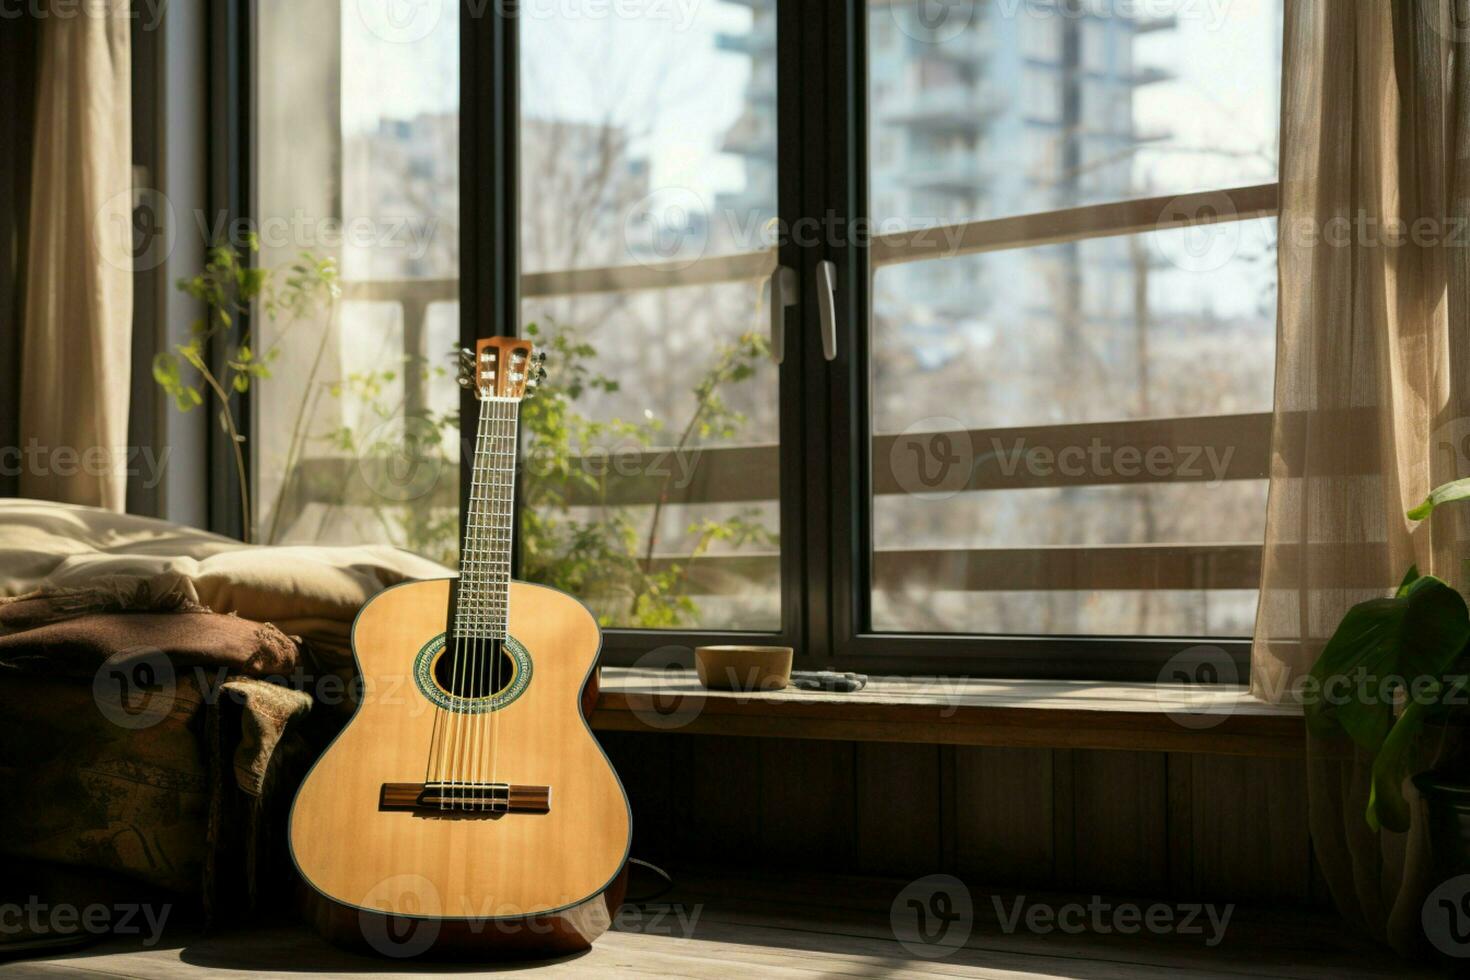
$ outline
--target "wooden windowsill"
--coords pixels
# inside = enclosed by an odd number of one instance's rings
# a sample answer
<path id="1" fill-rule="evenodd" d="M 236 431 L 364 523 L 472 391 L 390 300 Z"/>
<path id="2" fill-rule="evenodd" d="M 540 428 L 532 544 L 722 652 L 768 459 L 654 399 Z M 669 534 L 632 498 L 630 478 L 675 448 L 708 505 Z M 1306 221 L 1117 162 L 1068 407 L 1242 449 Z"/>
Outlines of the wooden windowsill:
<path id="1" fill-rule="evenodd" d="M 973 745 L 1185 752 L 1262 757 L 1300 757 L 1305 745 L 1304 725 L 1299 707 L 1271 705 L 1252 697 L 1243 687 L 1200 688 L 1181 685 L 1106 682 L 874 677 L 862 691 L 851 694 L 790 690 L 756 693 L 707 692 L 692 673 L 607 667 L 602 670 L 600 697 L 592 721 L 596 730 Z"/>

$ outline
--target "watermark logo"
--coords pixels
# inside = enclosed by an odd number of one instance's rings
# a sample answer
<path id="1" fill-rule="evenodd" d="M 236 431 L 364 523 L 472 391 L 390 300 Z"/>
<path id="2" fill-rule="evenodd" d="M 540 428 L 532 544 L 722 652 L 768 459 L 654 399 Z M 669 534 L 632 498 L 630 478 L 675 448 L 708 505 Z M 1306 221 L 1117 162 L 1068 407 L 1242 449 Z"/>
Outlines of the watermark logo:
<path id="1" fill-rule="evenodd" d="M 1470 222 L 1463 216 L 1434 217 L 1422 215 L 1411 220 L 1393 215 L 1382 215 L 1365 208 L 1359 208 L 1347 213 L 1337 213 L 1324 218 L 1313 216 L 1300 216 L 1290 220 L 1283 219 L 1278 222 L 1281 245 L 1304 249 L 1320 248 L 1393 249 L 1408 247 L 1421 249 L 1470 247 Z"/>
<path id="2" fill-rule="evenodd" d="M 443 915 L 441 898 L 435 885 L 425 877 L 414 874 L 399 874 L 379 881 L 368 893 L 361 905 L 359 925 L 363 938 L 377 953 L 394 958 L 408 958 L 420 955 L 429 949 L 437 939 L 440 927 L 438 919 Z"/>
<path id="3" fill-rule="evenodd" d="M 439 218 L 433 215 L 356 215 L 349 218 L 313 215 L 302 208 L 258 218 L 231 216 L 227 211 L 186 210 L 180 214 L 169 197 L 157 189 L 144 187 L 122 191 L 105 200 L 95 213 L 90 227 L 94 249 L 110 266 L 127 271 L 150 271 L 161 267 L 175 251 L 181 228 L 209 246 L 228 245 L 242 251 L 254 243 L 267 250 L 315 250 L 338 251 L 346 249 L 400 252 L 411 261 L 420 261 L 430 253 L 438 236 Z"/>
<path id="4" fill-rule="evenodd" d="M 653 191 L 632 205 L 626 213 L 624 221 L 624 241 L 629 252 L 643 265 L 675 270 L 687 268 L 703 256 L 709 244 L 709 212 L 700 196 L 689 188 L 671 187 Z"/>
<path id="5" fill-rule="evenodd" d="M 152 727 L 167 718 L 174 706 L 177 685 L 172 663 L 163 651 L 152 648 L 122 650 L 108 658 L 93 676 L 93 698 L 101 714 L 115 725 L 128 730 L 140 730 Z"/>
<path id="6" fill-rule="evenodd" d="M 1425 936 L 1438 951 L 1446 956 L 1459 959 L 1470 958 L 1470 874 L 1463 874 L 1443 882 L 1428 895 L 1421 909 L 1421 924 Z"/>
<path id="7" fill-rule="evenodd" d="M 1008 902 L 997 894 L 992 901 L 1002 932 L 1009 935 L 1023 930 L 1036 935 L 1062 934 L 1133 935 L 1140 933 L 1202 937 L 1207 948 L 1217 946 L 1224 938 L 1235 906 L 1192 903 L 1175 905 L 1156 903 L 1144 906 L 1128 902 L 1112 902 L 1098 895 L 1091 896 L 1087 903 L 1073 902 L 1058 904 L 1031 902 L 1023 894 Z"/>
<path id="8" fill-rule="evenodd" d="M 939 44 L 952 40 L 964 32 L 977 18 L 977 0 L 910 0 L 910 2 L 894 2 L 889 5 L 891 15 L 899 30 L 909 37 L 922 43 Z"/>
<path id="9" fill-rule="evenodd" d="M 1182 727 L 1200 730 L 1216 727 L 1234 712 L 1235 700 L 1220 698 L 1221 687 L 1240 684 L 1239 672 L 1233 657 L 1219 646 L 1202 644 L 1189 647 L 1170 657 L 1158 675 L 1155 696 L 1169 718 Z"/>
<path id="10" fill-rule="evenodd" d="M 412 44 L 423 40 L 433 33 L 444 17 L 447 0 L 357 0 L 358 14 L 364 25 L 372 34 L 389 43 Z"/>
<path id="11" fill-rule="evenodd" d="M 165 904 L 156 906 L 145 903 L 119 903 L 112 905 L 97 903 L 81 906 L 64 903 L 50 904 L 32 894 L 24 903 L 10 902 L 0 904 L 0 936 L 15 936 L 25 931 L 31 938 L 85 934 L 100 936 L 142 936 L 141 945 L 153 948 L 160 940 L 173 905 Z"/>
<path id="12" fill-rule="evenodd" d="M 554 20 L 561 23 L 580 20 L 634 20 L 644 23 L 670 23 L 676 33 L 687 32 L 695 21 L 702 0 L 468 0 L 467 7 L 471 16 L 480 16 L 483 9 L 494 9 L 502 16 L 541 21 Z"/>
<path id="13" fill-rule="evenodd" d="M 944 500 L 968 488 L 975 463 L 974 448 L 968 432 L 960 421 L 947 417 L 927 417 L 914 422 L 893 439 L 889 454 L 890 468 L 896 482 L 907 493 L 925 500 Z"/>
<path id="14" fill-rule="evenodd" d="M 1177 197 L 1166 203 L 1158 218 L 1161 233 L 1152 237 L 1153 246 L 1167 262 L 1186 272 L 1199 273 L 1218 271 L 1233 259 L 1241 247 L 1242 223 L 1236 219 L 1237 211 L 1230 196 L 1224 192 Z"/>
<path id="15" fill-rule="evenodd" d="M 11 476 L 29 475 L 41 478 L 57 477 L 68 478 L 79 474 L 94 477 L 111 475 L 121 477 L 139 477 L 143 487 L 150 489 L 157 487 L 164 477 L 172 447 L 166 447 L 158 454 L 151 446 L 91 446 L 83 448 L 72 446 L 46 446 L 31 436 L 24 446 L 0 446 L 0 475 Z"/>
<path id="16" fill-rule="evenodd" d="M 692 649 L 684 646 L 670 645 L 657 648 L 639 657 L 632 666 L 637 670 L 639 690 L 629 692 L 626 697 L 630 710 L 647 727 L 659 730 L 672 730 L 682 728 L 697 718 L 703 710 L 706 699 L 689 668 L 693 655 Z"/>
<path id="17" fill-rule="evenodd" d="M 651 449 L 630 438 L 608 444 L 591 444 L 579 451 L 579 455 L 570 459 L 558 447 L 531 440 L 523 450 L 520 465 L 528 473 L 546 477 L 559 477 L 570 468 L 596 480 L 654 477 L 666 481 L 669 488 L 676 490 L 687 489 L 694 481 L 703 452 L 703 448 L 685 449 Z M 463 447 L 467 459 L 473 455 L 475 446 L 467 439 Z"/>
<path id="18" fill-rule="evenodd" d="M 110 197 L 98 210 L 91 231 L 96 252 L 107 264 L 124 271 L 150 271 L 164 264 L 172 253 L 177 240 L 177 220 L 172 203 L 168 197 L 156 189 L 144 187 L 123 191 Z"/>
<path id="19" fill-rule="evenodd" d="M 693 937 L 704 908 L 702 903 L 687 907 L 681 903 L 647 903 L 639 904 L 625 903 L 616 912 L 613 918 L 613 930 L 688 939 Z"/>
<path id="20" fill-rule="evenodd" d="M 441 452 L 442 432 L 430 421 L 418 416 L 394 416 L 377 425 L 367 436 L 362 445 L 358 460 L 358 470 L 365 484 L 375 493 L 386 500 L 406 502 L 421 498 L 433 491 L 440 478 L 445 463 Z"/>
<path id="21" fill-rule="evenodd" d="M 55 19 L 66 20 L 82 17 L 101 19 L 126 19 L 139 21 L 144 31 L 156 30 L 160 25 L 170 0 L 60 0 L 0 0 L 0 20 L 12 20 L 26 17 L 37 20 Z"/>
<path id="22" fill-rule="evenodd" d="M 950 955 L 968 941 L 974 925 L 973 902 L 968 888 L 957 878 L 944 874 L 934 874 L 913 881 L 896 896 L 890 907 L 890 926 L 899 943 L 911 954 L 928 959 L 937 959 Z"/>
<path id="23" fill-rule="evenodd" d="M 1026 437 L 1014 438 L 1009 442 L 992 436 L 987 460 L 994 460 L 1001 476 L 1012 479 L 1022 472 L 1035 479 L 1059 476 L 1074 478 L 1087 476 L 1128 480 L 1146 476 L 1161 480 L 1202 481 L 1213 490 L 1226 479 L 1236 446 L 1164 444 L 1145 445 L 1127 444 L 1117 445 L 1095 436 L 1085 444 L 1029 445 Z"/>

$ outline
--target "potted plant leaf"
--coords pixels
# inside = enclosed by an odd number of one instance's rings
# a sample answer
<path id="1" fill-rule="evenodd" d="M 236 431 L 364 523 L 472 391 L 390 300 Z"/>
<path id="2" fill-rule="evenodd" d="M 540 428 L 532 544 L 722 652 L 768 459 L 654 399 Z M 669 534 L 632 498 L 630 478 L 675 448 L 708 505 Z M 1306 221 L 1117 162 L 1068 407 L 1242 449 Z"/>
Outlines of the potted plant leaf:
<path id="1" fill-rule="evenodd" d="M 1345 736 L 1372 758 L 1370 792 L 1365 817 L 1371 828 L 1403 832 L 1409 828 L 1410 812 L 1403 785 L 1411 776 L 1427 807 L 1432 866 L 1443 879 L 1470 872 L 1470 780 L 1465 765 L 1463 732 L 1470 723 L 1470 686 L 1470 612 L 1460 594 L 1445 581 L 1411 567 L 1393 596 L 1367 600 L 1349 609 L 1313 666 L 1302 701 L 1309 730 L 1320 737 Z M 1437 507 L 1470 498 L 1470 478 L 1442 485 L 1408 515 L 1411 520 L 1425 520 Z"/>

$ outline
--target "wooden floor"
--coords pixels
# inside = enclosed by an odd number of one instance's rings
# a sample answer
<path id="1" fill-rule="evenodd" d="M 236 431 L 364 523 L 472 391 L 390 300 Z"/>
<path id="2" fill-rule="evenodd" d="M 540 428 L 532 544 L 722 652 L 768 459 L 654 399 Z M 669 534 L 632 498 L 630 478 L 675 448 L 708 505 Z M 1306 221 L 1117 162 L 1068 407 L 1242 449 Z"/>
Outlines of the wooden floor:
<path id="1" fill-rule="evenodd" d="M 1202 935 L 1045 934 L 1003 930 L 995 899 L 1011 915 L 1017 895 L 973 893 L 974 926 L 965 945 L 937 958 L 913 954 L 896 938 L 889 913 L 905 882 L 806 876 L 782 878 L 681 874 L 675 890 L 637 910 L 626 907 L 616 927 L 588 954 L 534 966 L 536 976 L 733 978 L 750 976 L 919 978 L 929 976 L 999 978 L 1059 977 L 1113 980 L 1186 976 L 1252 978 L 1428 977 L 1351 935 L 1334 917 L 1263 908 L 1234 908 L 1219 945 L 1207 946 L 1208 924 Z M 274 926 L 206 937 L 172 936 L 150 949 L 113 942 L 62 956 L 0 963 L 0 978 L 107 977 L 152 978 L 226 977 L 256 972 L 271 976 L 408 977 L 497 972 L 481 966 L 395 962 L 352 955 L 328 946 L 300 927 Z M 1028 894 L 1024 906 L 1087 905 L 1093 897 Z M 501 972 L 529 970 L 527 963 L 498 967 Z"/>

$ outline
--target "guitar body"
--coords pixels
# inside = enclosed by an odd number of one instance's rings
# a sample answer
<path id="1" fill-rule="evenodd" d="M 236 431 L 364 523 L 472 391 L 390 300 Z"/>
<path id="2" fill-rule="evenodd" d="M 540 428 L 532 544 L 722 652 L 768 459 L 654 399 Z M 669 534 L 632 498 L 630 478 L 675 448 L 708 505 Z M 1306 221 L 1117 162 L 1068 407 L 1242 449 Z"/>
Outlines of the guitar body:
<path id="1" fill-rule="evenodd" d="M 353 630 L 353 648 L 363 683 L 362 701 L 352 719 L 308 774 L 293 805 L 289 832 L 292 860 L 311 889 L 315 922 L 331 940 L 396 956 L 443 953 L 479 958 L 562 954 L 584 949 L 609 927 L 631 838 L 631 814 L 621 784 L 587 723 L 583 702 L 602 640 L 595 620 L 579 601 L 552 588 L 509 582 L 507 669 L 478 711 L 454 710 L 456 701 L 435 679 L 433 664 L 443 652 L 451 580 L 411 582 L 384 591 L 361 610 Z M 462 785 L 510 787 L 466 797 Z"/>

